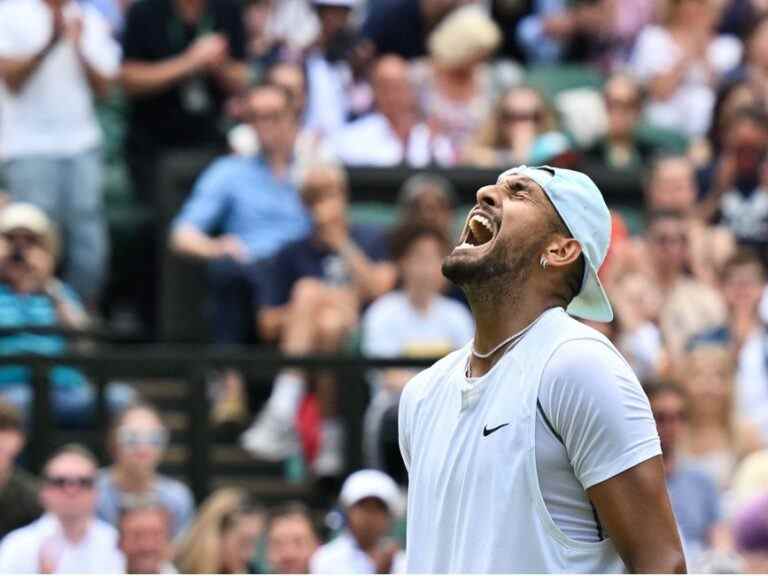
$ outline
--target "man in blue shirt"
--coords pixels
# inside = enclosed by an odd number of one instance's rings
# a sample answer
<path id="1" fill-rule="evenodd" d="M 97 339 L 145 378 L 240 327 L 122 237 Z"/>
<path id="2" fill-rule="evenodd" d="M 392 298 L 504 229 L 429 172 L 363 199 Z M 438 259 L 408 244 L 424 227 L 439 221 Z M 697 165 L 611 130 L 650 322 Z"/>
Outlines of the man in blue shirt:
<path id="1" fill-rule="evenodd" d="M 282 352 L 289 355 L 337 352 L 346 338 L 358 326 L 360 308 L 394 287 L 396 272 L 388 257 L 384 236 L 371 228 L 349 225 L 347 217 L 347 180 L 343 170 L 333 166 L 316 166 L 307 170 L 302 187 L 302 198 L 312 218 L 313 231 L 301 239 L 287 245 L 276 254 L 262 287 L 263 308 L 259 311 L 259 326 L 264 339 L 278 341 Z M 274 460 L 285 458 L 297 449 L 293 423 L 305 390 L 306 376 L 299 370 L 285 370 L 278 375 L 271 397 L 254 425 L 243 436 L 243 445 L 258 457 Z M 340 468 L 341 430 L 335 416 L 333 398 L 336 386 L 330 375 L 315 379 L 322 416 L 319 452 L 313 463 L 315 472 L 322 476 L 333 476 Z"/>
<path id="2" fill-rule="evenodd" d="M 253 89 L 249 97 L 248 113 L 261 145 L 261 153 L 256 157 L 228 156 L 218 160 L 203 173 L 174 223 L 170 244 L 177 253 L 208 262 L 215 303 L 214 333 L 218 342 L 241 342 L 248 339 L 254 323 L 252 295 L 254 280 L 260 277 L 261 264 L 286 243 L 301 237 L 309 231 L 309 221 L 294 183 L 292 163 L 297 124 L 289 93 L 274 85 L 262 85 Z"/>

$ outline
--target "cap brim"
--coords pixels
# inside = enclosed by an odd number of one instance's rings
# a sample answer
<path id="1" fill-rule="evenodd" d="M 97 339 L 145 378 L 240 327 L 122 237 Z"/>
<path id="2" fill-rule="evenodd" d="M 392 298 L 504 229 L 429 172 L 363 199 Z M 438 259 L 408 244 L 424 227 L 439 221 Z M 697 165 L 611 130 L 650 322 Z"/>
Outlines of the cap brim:
<path id="1" fill-rule="evenodd" d="M 602 322 L 608 322 L 612 321 L 614 316 L 612 308 L 606 293 L 598 277 L 597 271 L 589 260 L 585 254 L 585 276 L 581 291 L 571 302 L 567 308 L 567 312 L 572 315 L 585 319 Z"/>

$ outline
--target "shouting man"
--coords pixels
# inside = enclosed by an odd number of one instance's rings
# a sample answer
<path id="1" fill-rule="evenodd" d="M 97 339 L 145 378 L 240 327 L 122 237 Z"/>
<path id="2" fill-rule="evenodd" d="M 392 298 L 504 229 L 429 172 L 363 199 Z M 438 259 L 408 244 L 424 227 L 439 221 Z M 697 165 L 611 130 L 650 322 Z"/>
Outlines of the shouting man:
<path id="1" fill-rule="evenodd" d="M 408 382 L 399 407 L 400 445 L 410 476 L 407 530 L 407 572 L 676 572 L 686 570 L 680 541 L 666 491 L 660 445 L 649 403 L 630 367 L 606 338 L 568 315 L 599 321 L 611 321 L 613 312 L 596 274 L 608 250 L 611 226 L 609 212 L 599 190 L 587 176 L 568 169 L 519 167 L 503 172 L 496 183 L 480 189 L 457 248 L 443 262 L 443 273 L 465 291 L 477 325 L 474 340 Z"/>

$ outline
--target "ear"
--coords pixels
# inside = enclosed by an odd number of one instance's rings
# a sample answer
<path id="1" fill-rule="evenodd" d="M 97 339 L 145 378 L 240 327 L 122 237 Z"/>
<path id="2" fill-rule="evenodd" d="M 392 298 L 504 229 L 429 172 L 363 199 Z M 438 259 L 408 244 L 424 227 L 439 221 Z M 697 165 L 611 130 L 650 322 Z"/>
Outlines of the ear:
<path id="1" fill-rule="evenodd" d="M 546 259 L 549 266 L 556 269 L 566 267 L 576 261 L 582 253 L 581 247 L 577 240 L 562 236 L 557 236 L 550 241 L 545 250 L 543 255 Z"/>

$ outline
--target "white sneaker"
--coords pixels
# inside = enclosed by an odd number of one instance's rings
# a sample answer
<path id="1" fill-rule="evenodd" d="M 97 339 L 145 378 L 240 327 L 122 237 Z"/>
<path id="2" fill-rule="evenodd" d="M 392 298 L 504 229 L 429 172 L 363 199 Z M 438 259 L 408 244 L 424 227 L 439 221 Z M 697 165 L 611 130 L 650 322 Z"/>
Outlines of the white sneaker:
<path id="1" fill-rule="evenodd" d="M 312 469 L 315 475 L 321 477 L 331 477 L 340 475 L 343 470 L 344 462 L 343 452 L 344 444 L 344 430 L 337 422 L 324 422 L 321 427 L 320 447 L 317 455 L 312 465 Z"/>
<path id="2" fill-rule="evenodd" d="M 293 455 L 300 453 L 300 443 L 293 422 L 275 416 L 272 412 L 265 408 L 261 412 L 252 425 L 240 436 L 240 445 L 258 459 L 276 462 L 282 461 Z"/>

